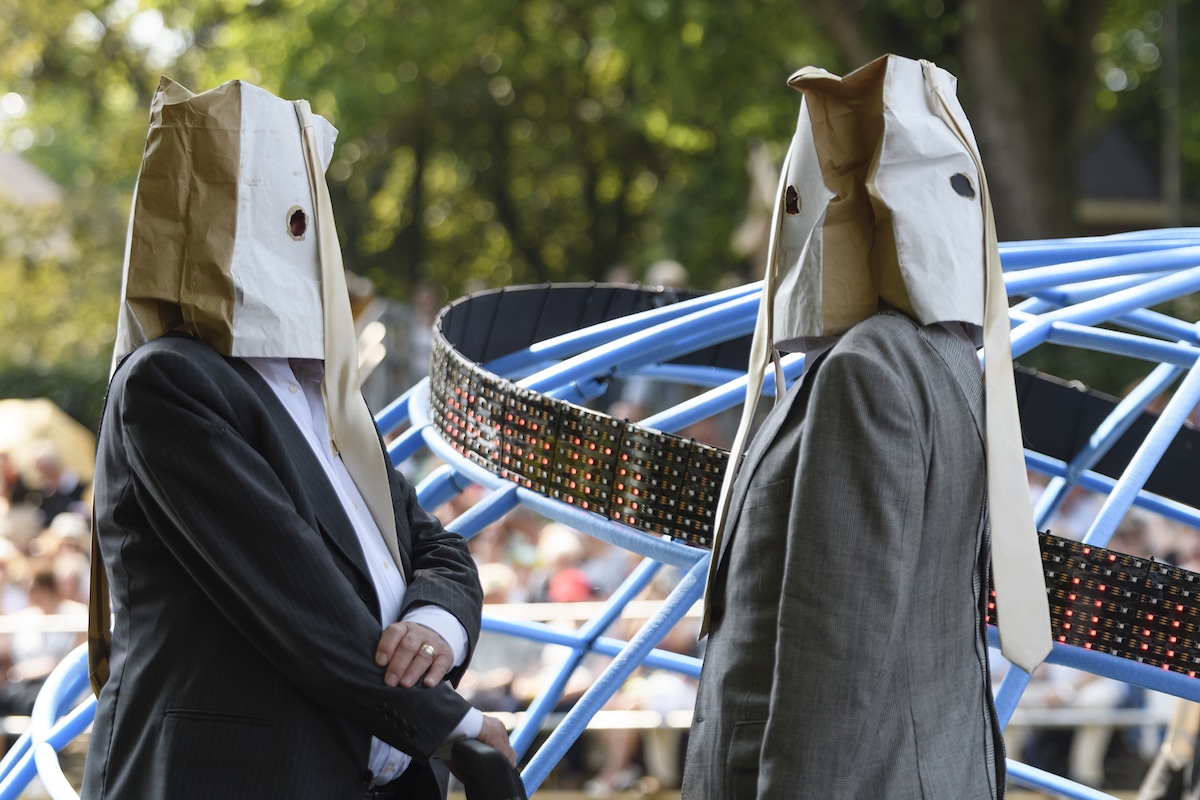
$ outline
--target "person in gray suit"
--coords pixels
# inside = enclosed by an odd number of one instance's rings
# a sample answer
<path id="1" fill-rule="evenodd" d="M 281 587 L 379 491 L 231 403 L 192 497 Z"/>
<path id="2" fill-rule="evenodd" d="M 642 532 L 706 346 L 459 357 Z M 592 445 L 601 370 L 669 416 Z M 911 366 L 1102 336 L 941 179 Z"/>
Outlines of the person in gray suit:
<path id="1" fill-rule="evenodd" d="M 86 799 L 445 798 L 449 772 L 437 752 L 449 739 L 477 738 L 514 759 L 503 725 L 472 708 L 452 687 L 464 673 L 480 629 L 482 591 L 466 543 L 419 506 L 415 491 L 392 465 L 358 387 L 354 332 L 324 175 L 334 129 L 307 109 L 237 80 L 197 96 L 164 78 L 152 106 L 151 129 L 134 200 L 116 355 L 98 442 L 90 663 L 98 700 L 81 795 Z"/>
<path id="2" fill-rule="evenodd" d="M 878 95 L 926 123 L 947 73 L 892 56 L 842 79 L 804 69 L 791 80 L 804 94 L 797 135 L 784 165 L 772 252 L 752 359 L 748 406 L 730 464 L 736 465 L 752 418 L 758 381 L 779 348 L 807 353 L 805 372 L 763 420 L 732 479 L 728 478 L 717 517 L 722 521 L 712 555 L 704 624 L 709 635 L 689 741 L 682 794 L 686 799 L 957 800 L 1003 797 L 1005 774 L 1003 741 L 990 690 L 986 628 L 990 546 L 983 376 L 973 340 L 984 320 L 985 228 L 991 208 L 981 207 L 983 173 L 960 137 L 921 127 L 921 148 L 902 147 L 906 131 L 879 113 Z M 906 258 L 918 262 L 932 278 L 887 273 Z M 894 158 L 900 160 L 909 192 L 887 181 Z M 965 199 L 954 188 L 961 174 L 976 194 Z M 1004 502 L 1030 502 L 1022 471 L 1018 496 Z M 908 103 L 888 91 L 907 91 L 921 102 Z M 935 212 L 949 224 L 928 226 Z"/>

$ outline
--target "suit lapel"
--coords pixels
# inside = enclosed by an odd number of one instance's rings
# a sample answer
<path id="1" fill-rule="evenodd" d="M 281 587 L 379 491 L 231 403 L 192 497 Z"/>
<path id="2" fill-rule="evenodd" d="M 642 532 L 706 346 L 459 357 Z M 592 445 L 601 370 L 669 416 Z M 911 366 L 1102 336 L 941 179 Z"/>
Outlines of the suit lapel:
<path id="1" fill-rule="evenodd" d="M 822 353 L 792 386 L 779 405 L 769 413 L 746 452 L 730 500 L 730 509 L 724 533 L 721 538 L 720 551 L 713 556 L 716 561 L 715 569 L 720 569 L 736 529 L 736 524 L 753 475 L 764 455 L 768 451 L 791 412 L 791 408 L 815 375 L 826 353 Z"/>
<path id="2" fill-rule="evenodd" d="M 937 325 L 932 326 L 918 326 L 919 334 L 934 350 L 947 366 L 959 390 L 966 399 L 974 424 L 982 442 L 986 442 L 983 412 L 983 385 L 980 366 L 976 354 L 954 334 Z"/>
<path id="3" fill-rule="evenodd" d="M 306 490 L 305 497 L 311 505 L 318 527 L 329 543 L 361 573 L 366 582 L 371 585 L 371 577 L 357 534 L 325 472 L 305 437 L 295 424 L 272 390 L 254 368 L 237 358 L 229 358 L 229 362 L 268 409 L 281 437 L 285 442 L 289 460 L 300 475 Z"/>

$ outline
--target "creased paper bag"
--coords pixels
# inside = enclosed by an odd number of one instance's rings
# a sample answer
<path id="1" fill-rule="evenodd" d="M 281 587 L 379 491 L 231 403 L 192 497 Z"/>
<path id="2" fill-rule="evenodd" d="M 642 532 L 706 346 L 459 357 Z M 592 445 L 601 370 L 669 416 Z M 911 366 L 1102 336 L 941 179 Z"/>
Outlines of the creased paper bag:
<path id="1" fill-rule="evenodd" d="M 324 350 L 322 329 L 312 321 L 323 318 L 312 197 L 294 105 L 244 81 L 232 81 L 197 95 L 164 76 L 152 102 L 149 133 L 135 191 L 128 237 L 115 359 L 168 331 L 179 329 L 210 343 L 223 354 L 240 356 L 321 358 Z M 331 159 L 336 130 L 325 120 L 314 116 L 323 168 Z"/>
<path id="2" fill-rule="evenodd" d="M 956 78 L 931 63 L 888 55 L 842 78 L 815 67 L 802 68 L 788 82 L 803 94 L 798 127 L 785 161 L 777 196 L 764 285 L 748 368 L 747 396 L 716 509 L 713 565 L 718 564 L 732 489 L 751 428 L 765 372 L 774 361 L 777 385 L 784 383 L 777 352 L 796 349 L 812 353 L 889 303 L 923 324 L 960 323 L 984 340 L 986 361 L 984 380 L 988 500 L 992 539 L 992 574 L 1002 621 L 1001 650 L 1010 661 L 1030 673 L 1050 651 L 1050 623 L 1026 476 L 1012 374 L 1008 309 L 989 197 L 975 138 L 955 94 Z M 706 604 L 700 630 L 706 631 L 710 613 Z M 716 572 L 710 566 L 709 589 Z"/>
<path id="3" fill-rule="evenodd" d="M 804 95 L 796 136 L 785 168 L 782 207 L 776 217 L 778 246 L 773 267 L 774 344 L 782 350 L 798 340 L 839 335 L 877 310 L 881 299 L 922 322 L 959 321 L 981 327 L 984 307 L 983 222 L 978 174 L 969 150 L 932 110 L 932 96 L 920 62 L 887 55 L 842 78 L 812 66 L 800 70 L 788 82 Z M 947 88 L 954 116 L 969 133 L 970 127 L 953 93 L 955 77 L 933 66 Z"/>

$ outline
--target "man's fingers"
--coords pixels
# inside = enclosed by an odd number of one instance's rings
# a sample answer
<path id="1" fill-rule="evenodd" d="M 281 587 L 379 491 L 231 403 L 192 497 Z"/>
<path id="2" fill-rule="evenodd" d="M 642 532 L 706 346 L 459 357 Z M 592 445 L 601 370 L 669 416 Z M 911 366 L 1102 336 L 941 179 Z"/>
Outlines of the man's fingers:
<path id="1" fill-rule="evenodd" d="M 426 686 L 436 686 L 453 666 L 453 653 L 447 642 L 433 630 L 421 624 L 400 622 L 387 626 L 381 635 L 376 654 L 377 663 L 388 666 L 385 675 L 385 683 L 390 686 L 412 687 L 423 677 Z"/>
<path id="2" fill-rule="evenodd" d="M 452 656 L 447 645 L 438 638 L 441 647 L 432 643 L 424 643 L 417 648 L 402 675 L 400 683 L 407 688 L 414 685 L 424 676 L 424 684 L 431 687 L 440 683 L 442 679 L 451 666 Z"/>
<path id="3" fill-rule="evenodd" d="M 383 630 L 377 646 L 376 657 L 376 663 L 381 666 L 386 665 L 393 657 L 397 649 L 408 630 L 408 624 L 402 622 L 389 625 Z"/>
<path id="4" fill-rule="evenodd" d="M 516 755 L 510 743 L 506 729 L 497 719 L 484 715 L 483 724 L 477 739 L 498 750 L 515 766 L 516 762 Z"/>

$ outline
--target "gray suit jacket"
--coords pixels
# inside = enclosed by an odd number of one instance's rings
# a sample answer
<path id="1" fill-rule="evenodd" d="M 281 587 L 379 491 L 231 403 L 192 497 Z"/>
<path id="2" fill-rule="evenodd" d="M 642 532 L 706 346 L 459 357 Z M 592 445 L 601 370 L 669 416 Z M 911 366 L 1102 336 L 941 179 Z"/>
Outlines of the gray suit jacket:
<path id="1" fill-rule="evenodd" d="M 109 678 L 99 697 L 86 767 L 82 798 L 235 800 L 239 798 L 362 798 L 372 734 L 415 757 L 407 775 L 415 798 L 445 796 L 446 769 L 432 754 L 469 709 L 448 683 L 431 689 L 388 687 L 373 655 L 381 630 L 378 601 L 356 533 L 311 449 L 260 375 L 239 359 L 226 359 L 199 341 L 172 335 L 144 345 L 123 362 L 110 386 L 99 442 L 95 497 L 99 542 L 109 574 L 115 619 Z M 414 489 L 393 470 L 391 488 L 407 588 L 404 608 L 433 603 L 454 613 L 475 643 L 482 599 L 475 567 L 464 543 L 418 506 Z"/>
<path id="2" fill-rule="evenodd" d="M 765 420 L 749 449 L 735 487 L 727 536 L 715 558 L 710 634 L 690 738 L 683 791 L 684 798 L 810 798 L 818 800 L 929 798 L 963 800 L 1003 796 L 1003 748 L 990 693 L 983 617 L 988 557 L 980 373 L 971 350 L 940 326 L 922 328 L 904 315 L 885 312 L 858 324 L 816 363 Z"/>

